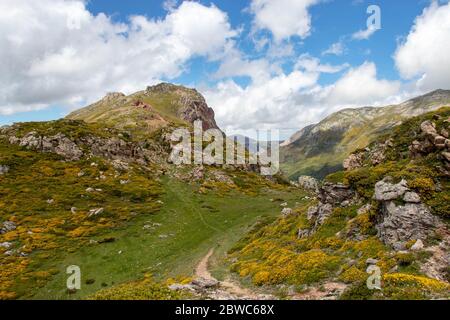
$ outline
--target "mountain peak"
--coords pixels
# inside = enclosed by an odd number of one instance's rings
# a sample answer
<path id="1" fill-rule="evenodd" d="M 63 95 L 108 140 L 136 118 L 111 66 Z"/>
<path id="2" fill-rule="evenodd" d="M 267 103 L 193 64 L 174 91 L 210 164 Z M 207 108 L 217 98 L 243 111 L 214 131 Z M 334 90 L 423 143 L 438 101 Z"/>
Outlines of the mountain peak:
<path id="1" fill-rule="evenodd" d="M 450 104 L 450 90 L 439 89 L 421 96 L 411 99 L 400 104 L 381 107 L 366 107 L 351 109 L 344 109 L 330 115 L 317 124 L 311 125 L 297 132 L 282 145 L 281 154 L 282 168 L 293 178 L 299 175 L 313 175 L 320 178 L 341 167 L 341 158 L 359 148 L 364 148 L 374 139 L 391 128 L 400 124 L 406 119 L 436 110 L 443 106 Z"/>
<path id="2" fill-rule="evenodd" d="M 198 120 L 202 120 L 204 129 L 214 128 L 218 128 L 214 118 L 214 111 L 207 104 L 203 96 L 196 90 L 168 83 L 162 83 L 152 86 L 148 86 L 145 90 L 137 92 L 127 96 L 123 93 L 117 92 L 108 93 L 104 98 L 86 107 L 67 115 L 67 119 L 82 120 L 89 123 L 102 123 L 120 129 L 124 129 L 142 133 L 142 134 L 154 131 L 160 128 L 172 125 L 189 125 Z"/>

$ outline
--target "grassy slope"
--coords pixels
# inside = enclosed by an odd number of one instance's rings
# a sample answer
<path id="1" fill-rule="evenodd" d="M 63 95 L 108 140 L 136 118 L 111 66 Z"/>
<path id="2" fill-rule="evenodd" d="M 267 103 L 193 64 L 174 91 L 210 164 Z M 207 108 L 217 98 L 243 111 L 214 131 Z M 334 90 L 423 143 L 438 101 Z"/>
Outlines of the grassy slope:
<path id="1" fill-rule="evenodd" d="M 347 208 L 337 208 L 315 234 L 303 239 L 297 239 L 297 230 L 311 227 L 306 218 L 306 208 L 300 205 L 297 209 L 298 216 L 278 220 L 274 222 L 260 225 L 239 242 L 230 252 L 235 261 L 231 268 L 239 275 L 257 285 L 265 285 L 270 287 L 281 284 L 293 285 L 298 292 L 302 292 L 308 284 L 318 286 L 327 281 L 338 281 L 351 285 L 343 298 L 354 299 L 386 298 L 391 299 L 421 299 L 433 297 L 448 297 L 449 284 L 428 278 L 420 271 L 420 266 L 430 255 L 425 251 L 402 253 L 396 253 L 386 246 L 376 237 L 375 222 L 377 203 L 372 201 L 372 210 L 357 216 L 357 210 L 362 204 Z M 419 193 L 435 214 L 441 217 L 445 223 L 449 224 L 448 207 L 450 192 L 449 178 L 441 173 L 438 167 L 443 165 L 439 158 L 438 152 L 427 157 L 413 161 L 409 157 L 408 146 L 419 137 L 420 125 L 424 120 L 431 120 L 439 113 L 441 120 L 433 120 L 439 130 L 447 126 L 445 120 L 450 116 L 450 108 L 443 108 L 435 112 L 411 119 L 393 130 L 391 134 L 380 139 L 380 143 L 391 137 L 394 145 L 387 153 L 387 161 L 375 167 L 369 166 L 349 172 L 340 172 L 327 177 L 327 180 L 346 183 L 356 190 L 363 201 L 370 203 L 373 195 L 374 184 L 389 175 L 397 181 L 406 179 L 410 188 Z M 382 269 L 384 288 L 382 293 L 368 290 L 364 283 L 367 278 L 366 267 L 366 258 L 375 258 L 379 260 L 378 266 Z M 366 239 L 362 241 L 356 241 L 345 236 L 349 229 L 357 228 Z M 438 240 L 431 238 L 426 245 L 435 245 Z M 394 266 L 398 266 L 398 271 L 391 271 Z"/>
<path id="2" fill-rule="evenodd" d="M 354 151 L 365 147 L 371 142 L 375 140 L 384 131 L 379 131 L 388 121 L 401 120 L 401 118 L 389 116 L 388 118 L 380 117 L 372 121 L 368 122 L 363 126 L 355 126 L 348 130 L 344 135 L 340 143 L 333 147 L 332 152 L 327 152 L 312 156 L 302 156 L 302 152 L 294 149 L 285 152 L 293 153 L 294 158 L 280 165 L 282 169 L 291 179 L 295 180 L 302 175 L 310 175 L 321 179 L 331 173 L 338 171 L 342 169 L 342 162 Z"/>
<path id="3" fill-rule="evenodd" d="M 152 274 L 155 279 L 162 280 L 179 275 L 191 276 L 195 265 L 210 248 L 215 247 L 218 256 L 229 250 L 233 243 L 243 236 L 251 225 L 262 215 L 277 215 L 280 211 L 279 201 L 271 202 L 270 198 L 288 200 L 291 206 L 301 193 L 282 186 L 273 190 L 260 189 L 261 178 L 248 174 L 236 172 L 235 183 L 245 191 L 222 189 L 220 183 L 210 184 L 186 183 L 167 176 L 162 179 L 136 167 L 129 173 L 124 173 L 116 177 L 114 169 L 100 159 L 92 159 L 88 161 L 64 162 L 58 156 L 24 150 L 0 141 L 0 164 L 10 166 L 10 173 L 0 177 L 0 222 L 14 220 L 19 228 L 0 236 L 0 242 L 8 241 L 13 243 L 13 249 L 27 253 L 27 257 L 4 256 L 5 249 L 0 249 L 2 268 L 0 275 L 0 290 L 3 298 L 47 298 L 51 299 L 84 298 L 102 288 L 127 281 L 143 279 L 144 274 Z M 82 273 L 82 290 L 76 294 L 70 295 L 66 292 L 66 267 L 73 264 L 80 266 Z M 95 218 L 86 218 L 89 209 L 104 207 L 106 212 Z M 90 240 L 100 241 L 108 238 L 115 238 L 115 242 L 94 244 Z M 90 193 L 85 190 L 89 187 L 102 190 Z M 130 184 L 119 184 L 120 180 L 130 180 Z M 101 170 L 106 178 L 97 180 Z M 71 207 L 77 207 L 76 215 L 71 213 Z M 88 285 L 84 282 L 94 279 L 95 283 Z M 144 225 L 156 226 L 145 231 Z M 86 173 L 81 177 L 77 176 L 80 171 Z M 90 166 L 93 161 L 98 166 Z"/>
<path id="4" fill-rule="evenodd" d="M 102 288 L 101 284 L 105 283 L 109 285 L 141 278 L 146 273 L 150 273 L 159 280 L 182 275 L 189 276 L 200 259 L 210 248 L 220 246 L 228 250 L 235 240 L 244 234 L 247 229 L 260 215 L 278 213 L 277 204 L 270 202 L 267 195 L 253 197 L 234 194 L 227 197 L 213 195 L 196 195 L 191 186 L 177 181 L 166 179 L 164 183 L 165 194 L 163 198 L 164 204 L 161 211 L 151 217 L 138 217 L 125 228 L 112 232 L 107 235 L 117 238 L 115 242 L 101 245 L 85 247 L 55 263 L 54 267 L 60 270 L 71 264 L 79 265 L 83 273 L 83 279 L 96 279 L 93 285 L 83 285 L 82 290 L 75 295 L 68 296 L 64 287 L 66 275 L 62 272 L 41 289 L 34 298 L 82 298 Z M 143 225 L 160 222 L 161 226 L 152 231 L 143 231 Z M 283 195 L 292 199 L 293 195 Z M 159 238 L 166 234 L 168 238 Z"/>

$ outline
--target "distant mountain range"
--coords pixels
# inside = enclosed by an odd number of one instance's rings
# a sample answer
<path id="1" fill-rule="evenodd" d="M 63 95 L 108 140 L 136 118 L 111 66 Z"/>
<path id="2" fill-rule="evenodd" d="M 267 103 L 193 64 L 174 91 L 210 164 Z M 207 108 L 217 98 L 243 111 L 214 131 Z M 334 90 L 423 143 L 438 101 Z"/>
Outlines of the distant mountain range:
<path id="1" fill-rule="evenodd" d="M 329 116 L 317 124 L 311 125 L 302 129 L 281 144 L 281 166 L 284 172 L 293 180 L 302 175 L 310 175 L 320 179 L 328 174 L 341 169 L 343 160 L 352 152 L 360 148 L 366 147 L 369 143 L 393 127 L 401 124 L 403 120 L 434 110 L 445 105 L 450 105 L 450 90 L 437 90 L 415 98 L 400 104 L 383 107 L 366 107 L 355 109 L 344 109 Z"/>

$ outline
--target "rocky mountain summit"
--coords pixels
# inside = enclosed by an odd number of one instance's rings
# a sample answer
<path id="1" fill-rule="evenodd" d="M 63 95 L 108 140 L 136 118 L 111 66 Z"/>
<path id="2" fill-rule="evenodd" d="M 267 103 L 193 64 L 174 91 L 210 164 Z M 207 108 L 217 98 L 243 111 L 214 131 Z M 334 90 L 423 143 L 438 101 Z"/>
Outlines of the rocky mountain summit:
<path id="1" fill-rule="evenodd" d="M 349 154 L 358 149 L 365 147 L 379 136 L 408 119 L 450 104 L 450 90 L 437 90 L 397 105 L 382 107 L 365 107 L 357 109 L 345 109 L 330 115 L 319 123 L 304 128 L 283 143 L 280 150 L 281 154 L 282 169 L 294 180 L 301 175 L 310 175 L 321 178 L 332 172 L 339 171 L 342 167 L 342 162 Z"/>
<path id="2" fill-rule="evenodd" d="M 127 96 L 121 93 L 112 93 L 108 94 L 98 102 L 70 114 L 65 118 L 75 120 L 83 120 L 88 123 L 96 123 L 101 122 L 108 126 L 123 130 L 127 130 L 137 135 L 157 130 L 164 127 L 191 124 L 197 120 L 203 121 L 203 129 L 218 128 L 214 116 L 214 110 L 208 106 L 203 96 L 194 89 L 188 88 L 167 83 L 162 83 L 157 85 L 147 87 L 146 89 Z"/>

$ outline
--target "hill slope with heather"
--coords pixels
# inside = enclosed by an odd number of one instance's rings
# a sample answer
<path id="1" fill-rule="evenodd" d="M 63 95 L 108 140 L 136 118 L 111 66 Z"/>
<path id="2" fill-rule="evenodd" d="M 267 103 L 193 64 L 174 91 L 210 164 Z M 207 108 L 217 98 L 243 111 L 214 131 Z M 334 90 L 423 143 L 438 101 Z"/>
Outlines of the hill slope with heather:
<path id="1" fill-rule="evenodd" d="M 308 126 L 295 134 L 289 139 L 283 143 L 280 149 L 282 168 L 293 180 L 302 175 L 310 175 L 321 179 L 328 174 L 342 169 L 342 161 L 351 153 L 359 148 L 365 147 L 381 135 L 405 120 L 437 109 L 450 103 L 450 90 L 437 90 L 428 94 L 412 99 L 401 104 L 379 108 L 371 107 L 356 109 L 346 109 L 333 114 L 315 125 Z"/>
<path id="2" fill-rule="evenodd" d="M 355 299 L 412 299 L 449 298 L 450 282 L 450 200 L 450 106 L 407 120 L 401 125 L 388 131 L 365 149 L 356 151 L 346 162 L 352 165 L 345 171 L 335 173 L 327 177 L 317 190 L 312 189 L 315 199 L 313 205 L 296 207 L 288 214 L 275 220 L 269 219 L 256 227 L 230 251 L 230 268 L 246 281 L 258 286 L 280 290 L 288 297 L 302 299 L 328 299 L 332 298 Z M 381 290 L 370 290 L 366 284 L 375 269 L 379 271 Z"/>
<path id="3" fill-rule="evenodd" d="M 217 127 L 212 110 L 205 103 L 203 97 L 194 90 L 168 84 L 161 84 L 127 97 L 121 94 L 110 94 L 100 101 L 57 121 L 20 123 L 0 129 L 0 278 L 0 299 L 66 299 L 111 297 L 130 299 L 176 299 L 186 295 L 168 289 L 166 283 L 192 277 L 195 266 L 211 248 L 216 248 L 214 258 L 219 259 L 246 230 L 262 216 L 272 216 L 280 210 L 280 201 L 294 202 L 303 192 L 286 184 L 267 179 L 242 167 L 175 166 L 168 162 L 171 146 L 168 134 L 175 127 L 191 128 L 193 120 L 204 120 L 205 128 Z M 82 276 L 81 290 L 68 290 L 66 286 L 66 268 L 72 265 L 80 266 Z"/>

